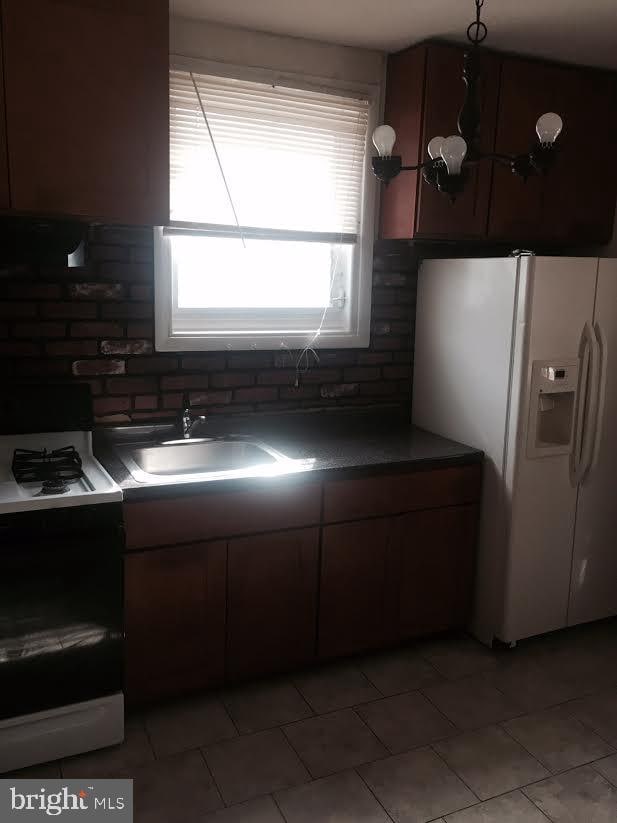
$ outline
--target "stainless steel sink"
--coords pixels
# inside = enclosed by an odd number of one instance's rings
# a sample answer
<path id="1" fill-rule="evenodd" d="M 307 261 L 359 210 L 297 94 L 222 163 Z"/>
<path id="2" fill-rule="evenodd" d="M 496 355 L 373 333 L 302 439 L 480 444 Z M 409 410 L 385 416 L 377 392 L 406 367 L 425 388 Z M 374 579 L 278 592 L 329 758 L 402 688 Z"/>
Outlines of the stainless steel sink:
<path id="1" fill-rule="evenodd" d="M 159 443 L 121 445 L 116 448 L 119 457 L 135 480 L 139 482 L 173 482 L 202 479 L 219 479 L 257 475 L 272 476 L 294 470 L 295 462 L 261 442 L 245 438 L 240 439 L 210 439 L 176 440 Z"/>

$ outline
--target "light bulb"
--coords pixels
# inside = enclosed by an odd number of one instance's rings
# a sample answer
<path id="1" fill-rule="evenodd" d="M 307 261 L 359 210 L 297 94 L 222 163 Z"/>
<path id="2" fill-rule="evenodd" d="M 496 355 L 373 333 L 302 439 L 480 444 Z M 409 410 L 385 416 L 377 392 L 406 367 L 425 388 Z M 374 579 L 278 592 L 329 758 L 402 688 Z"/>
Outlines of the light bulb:
<path id="1" fill-rule="evenodd" d="M 429 142 L 427 148 L 428 153 L 430 158 L 434 160 L 440 157 L 441 149 L 444 138 L 441 136 L 434 136 Z"/>
<path id="2" fill-rule="evenodd" d="M 557 114 L 553 112 L 548 112 L 540 116 L 536 124 L 536 130 L 540 143 L 551 145 L 555 142 L 562 130 L 563 126 L 562 118 Z"/>
<path id="3" fill-rule="evenodd" d="M 396 138 L 396 132 L 391 126 L 383 124 L 377 127 L 373 132 L 372 139 L 380 157 L 390 157 Z"/>
<path id="4" fill-rule="evenodd" d="M 443 139 L 440 150 L 440 154 L 446 165 L 447 169 L 449 175 L 454 176 L 461 174 L 462 163 L 467 153 L 467 145 L 464 139 L 456 134 Z"/>

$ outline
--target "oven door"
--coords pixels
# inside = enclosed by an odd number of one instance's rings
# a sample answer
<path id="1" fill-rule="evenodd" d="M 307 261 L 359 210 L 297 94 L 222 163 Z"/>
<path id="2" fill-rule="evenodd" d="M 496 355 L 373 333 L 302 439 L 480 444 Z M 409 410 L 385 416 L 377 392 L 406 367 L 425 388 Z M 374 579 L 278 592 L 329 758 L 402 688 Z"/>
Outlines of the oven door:
<path id="1" fill-rule="evenodd" d="M 122 687 L 122 554 L 123 540 L 120 503 L 3 515 L 0 520 L 0 718 L 13 717 L 119 692 Z"/>

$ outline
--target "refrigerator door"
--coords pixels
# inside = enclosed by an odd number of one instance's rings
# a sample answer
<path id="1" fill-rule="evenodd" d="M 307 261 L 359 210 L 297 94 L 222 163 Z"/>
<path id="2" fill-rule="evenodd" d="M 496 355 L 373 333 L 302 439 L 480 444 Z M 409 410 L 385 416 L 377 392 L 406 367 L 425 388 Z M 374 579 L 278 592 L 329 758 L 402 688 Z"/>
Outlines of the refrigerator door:
<path id="1" fill-rule="evenodd" d="M 503 620 L 503 573 L 506 561 L 507 508 L 504 490 L 507 432 L 511 423 L 510 394 L 518 389 L 512 375 L 513 352 L 517 340 L 524 336 L 524 310 L 527 277 L 533 258 L 424 260 L 419 273 L 417 299 L 412 417 L 415 425 L 484 450 L 485 455 L 473 630 L 483 642 L 490 644 Z"/>
<path id="2" fill-rule="evenodd" d="M 571 454 L 577 441 L 576 419 L 580 398 L 586 396 L 586 369 L 580 367 L 581 344 L 585 328 L 592 327 L 598 263 L 596 258 L 536 258 L 528 313 L 529 325 L 526 346 L 521 355 L 521 382 L 519 420 L 514 449 L 510 529 L 505 590 L 505 616 L 503 625 L 497 635 L 503 641 L 510 642 L 564 627 L 567 621 L 577 496 L 577 488 L 571 477 Z M 530 448 L 530 438 L 535 430 L 533 416 L 552 411 L 552 403 L 540 400 L 537 374 L 550 375 L 551 364 L 556 376 L 563 368 L 570 376 L 574 365 L 582 378 L 582 385 L 577 386 L 572 406 L 573 418 L 554 442 L 539 443 L 540 448 Z"/>
<path id="3" fill-rule="evenodd" d="M 593 438 L 590 465 L 579 487 L 574 546 L 568 624 L 573 625 L 617 614 L 617 510 L 615 490 L 617 455 L 617 340 L 617 259 L 600 259 L 599 265 L 593 329 L 597 339 L 601 365 L 598 398 L 598 412 L 596 418 L 586 421 Z"/>

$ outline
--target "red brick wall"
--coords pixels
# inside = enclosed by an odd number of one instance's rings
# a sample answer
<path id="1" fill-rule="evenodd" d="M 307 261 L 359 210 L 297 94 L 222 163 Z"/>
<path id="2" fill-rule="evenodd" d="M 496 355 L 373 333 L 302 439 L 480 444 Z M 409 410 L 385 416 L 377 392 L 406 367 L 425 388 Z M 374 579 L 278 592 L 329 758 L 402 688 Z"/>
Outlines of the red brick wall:
<path id="1" fill-rule="evenodd" d="M 301 375 L 297 388 L 294 362 L 286 352 L 155 353 L 153 339 L 153 275 L 151 230 L 130 228 L 91 227 L 84 269 L 46 266 L 21 266 L 0 270 L 0 373 L 5 377 L 32 381 L 65 379 L 88 380 L 93 390 L 96 416 L 101 424 L 169 418 L 176 416 L 186 396 L 194 409 L 217 413 L 276 411 L 334 406 L 408 405 L 410 400 L 413 327 L 415 308 L 415 278 L 412 254 L 408 246 L 389 243 L 378 246 L 375 253 L 371 343 L 368 349 L 319 351 L 320 362 Z"/>

